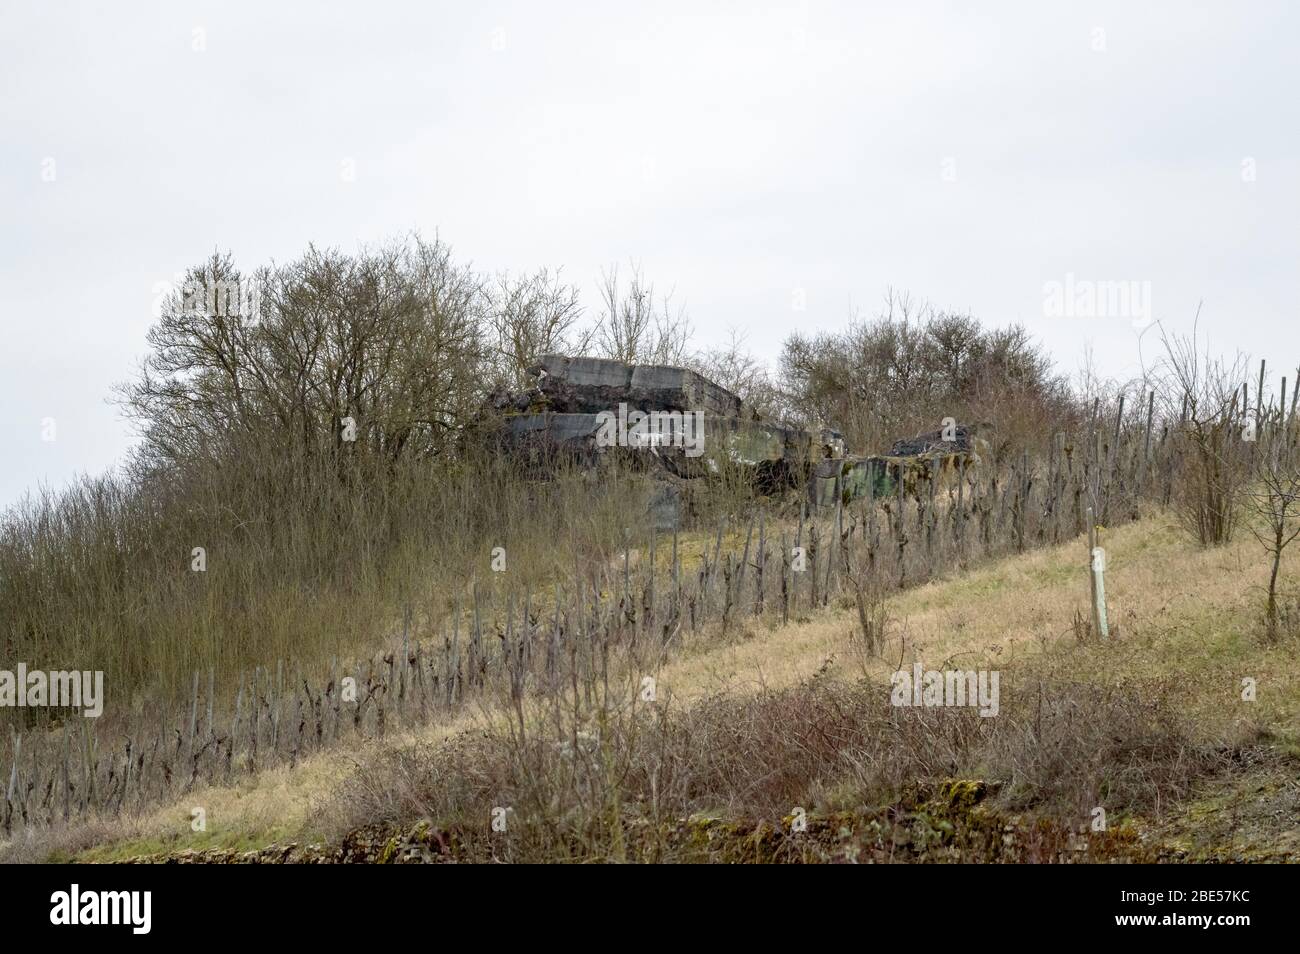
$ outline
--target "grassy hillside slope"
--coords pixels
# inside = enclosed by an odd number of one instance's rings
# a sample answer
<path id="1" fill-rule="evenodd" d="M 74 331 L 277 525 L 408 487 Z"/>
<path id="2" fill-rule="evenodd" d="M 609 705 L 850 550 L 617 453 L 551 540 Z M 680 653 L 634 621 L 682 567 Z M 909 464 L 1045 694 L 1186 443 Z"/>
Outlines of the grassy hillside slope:
<path id="1" fill-rule="evenodd" d="M 293 843 L 292 857 L 335 857 L 343 844 L 349 857 L 487 860 L 953 860 L 1049 860 L 1130 857 L 1300 860 L 1300 665 L 1295 638 L 1268 645 L 1257 624 L 1266 567 L 1257 543 L 1245 532 L 1229 547 L 1205 551 L 1188 544 L 1163 515 L 1154 515 L 1104 535 L 1112 641 L 1079 639 L 1072 622 L 1087 606 L 1086 551 L 1081 538 L 908 590 L 888 601 L 885 646 L 877 656 L 864 652 L 854 608 L 838 605 L 783 626 L 736 630 L 695 641 L 655 674 L 624 673 L 631 691 L 593 707 L 480 708 L 438 728 L 310 757 L 295 768 L 263 772 L 235 786 L 203 789 L 148 817 L 117 820 L 5 849 L 11 857 L 67 857 L 95 861 L 199 852 L 212 861 Z M 1001 671 L 1001 713 L 985 721 L 970 711 L 890 709 L 888 673 L 916 661 L 927 667 Z M 509 831 L 491 831 L 492 810 L 510 807 Z M 655 702 L 638 697 L 647 674 L 654 679 Z M 190 828 L 195 807 L 206 811 L 206 832 Z M 1105 811 L 1106 831 L 1092 831 L 1097 807 Z M 1255 699 L 1243 700 L 1243 680 L 1254 680 Z M 799 808 L 810 823 L 796 832 Z"/>

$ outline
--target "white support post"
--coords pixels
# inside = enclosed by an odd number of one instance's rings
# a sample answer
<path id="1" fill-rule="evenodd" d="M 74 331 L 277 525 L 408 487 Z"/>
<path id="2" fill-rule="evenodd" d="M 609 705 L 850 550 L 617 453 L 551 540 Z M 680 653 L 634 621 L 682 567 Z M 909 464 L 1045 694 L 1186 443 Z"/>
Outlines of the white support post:
<path id="1" fill-rule="evenodd" d="M 1093 625 L 1095 630 L 1102 639 L 1109 638 L 1109 633 L 1106 606 L 1104 581 L 1105 561 L 1105 551 L 1099 544 L 1093 509 L 1089 507 L 1087 512 L 1089 528 L 1088 532 L 1089 544 Z"/>

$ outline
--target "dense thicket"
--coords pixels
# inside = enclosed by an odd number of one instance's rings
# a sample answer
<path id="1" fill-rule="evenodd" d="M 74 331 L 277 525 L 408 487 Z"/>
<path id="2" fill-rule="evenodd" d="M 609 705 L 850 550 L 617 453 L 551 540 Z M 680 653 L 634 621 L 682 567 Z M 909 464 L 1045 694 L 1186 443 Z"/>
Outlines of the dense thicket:
<path id="1" fill-rule="evenodd" d="M 1038 444 L 1043 436 L 1066 425 L 1076 413 L 1076 404 L 1064 379 L 1056 373 L 1050 359 L 1022 326 L 986 328 L 969 315 L 941 311 L 891 295 L 883 315 L 873 320 L 854 320 L 845 330 L 789 336 L 780 358 L 781 381 L 793 417 L 840 428 L 851 447 L 882 453 L 897 438 L 936 428 L 945 416 L 974 425 L 1003 448 Z"/>

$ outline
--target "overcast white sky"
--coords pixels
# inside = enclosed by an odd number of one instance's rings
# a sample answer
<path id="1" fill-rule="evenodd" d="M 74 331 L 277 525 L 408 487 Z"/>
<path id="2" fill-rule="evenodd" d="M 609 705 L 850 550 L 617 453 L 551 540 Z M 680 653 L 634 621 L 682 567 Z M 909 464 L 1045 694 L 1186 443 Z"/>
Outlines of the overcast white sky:
<path id="1" fill-rule="evenodd" d="M 739 328 L 757 353 L 774 361 L 789 331 L 841 328 L 855 308 L 871 314 L 890 285 L 993 323 L 1024 322 L 1072 372 L 1090 345 L 1103 372 L 1124 376 L 1136 370 L 1139 315 L 1050 316 L 1044 294 L 1049 282 L 1149 282 L 1152 318 L 1188 329 L 1198 302 L 1211 344 L 1293 366 L 1300 360 L 1296 280 L 1300 249 L 1300 6 L 1281 3 L 681 3 L 188 2 L 88 4 L 2 0 L 0 29 L 0 506 L 30 488 L 113 466 L 131 441 L 106 395 L 140 360 L 158 284 L 218 247 L 247 267 L 296 255 L 310 242 L 349 248 L 414 228 L 439 235 L 483 271 L 558 266 L 593 299 L 600 267 L 634 257 L 660 286 L 675 286 L 705 345 Z M 56 421 L 55 440 L 41 440 L 44 418 Z"/>

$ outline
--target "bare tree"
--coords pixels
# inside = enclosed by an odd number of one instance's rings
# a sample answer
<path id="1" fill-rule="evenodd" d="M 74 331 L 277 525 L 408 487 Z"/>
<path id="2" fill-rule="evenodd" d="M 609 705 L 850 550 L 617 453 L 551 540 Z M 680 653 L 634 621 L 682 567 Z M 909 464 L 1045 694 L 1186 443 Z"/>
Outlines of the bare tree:
<path id="1" fill-rule="evenodd" d="M 1182 449 L 1174 499 L 1174 507 L 1185 529 L 1204 546 L 1215 546 L 1229 542 L 1235 529 L 1242 491 L 1248 476 L 1253 431 L 1245 417 L 1245 358 L 1239 354 L 1231 363 L 1202 354 L 1194 326 L 1191 335 L 1179 336 L 1161 332 L 1165 355 L 1161 369 L 1162 385 L 1158 390 L 1167 419 L 1177 422 L 1172 434 Z"/>
<path id="2" fill-rule="evenodd" d="M 684 307 L 672 308 L 672 291 L 656 299 L 654 285 L 646 281 L 639 267 L 634 262 L 631 266 L 631 277 L 625 290 L 621 284 L 617 264 L 602 272 L 601 294 L 603 313 L 596 327 L 594 339 L 595 347 L 602 356 L 630 363 L 679 365 L 685 363 L 692 332 Z"/>
<path id="3" fill-rule="evenodd" d="M 507 387 L 524 387 L 529 382 L 528 369 L 535 366 L 540 355 L 550 353 L 581 353 L 587 351 L 595 329 L 582 329 L 579 324 L 583 313 L 577 287 L 562 282 L 560 273 L 542 269 L 533 274 L 515 277 L 502 272 L 488 288 L 487 320 L 498 367 L 499 383 Z"/>
<path id="4" fill-rule="evenodd" d="M 481 400 L 487 353 L 482 331 L 482 291 L 478 277 L 453 261 L 448 246 L 415 237 L 352 255 L 312 247 L 291 264 L 260 269 L 249 281 L 259 289 L 260 309 L 253 315 L 208 306 L 217 296 L 190 294 L 189 290 L 244 283 L 228 256 L 217 255 L 188 273 L 184 287 L 166 301 L 159 319 L 147 336 L 151 349 L 137 379 L 117 389 L 120 402 L 142 429 L 141 464 L 151 467 L 230 456 L 239 447 L 255 445 L 313 456 L 347 450 L 391 459 L 439 452 Z"/>
<path id="5" fill-rule="evenodd" d="M 1283 406 L 1278 413 L 1278 428 L 1270 429 L 1266 444 L 1261 450 L 1254 475 L 1254 486 L 1244 495 L 1249 508 L 1260 521 L 1259 525 L 1250 525 L 1252 533 L 1271 557 L 1271 565 L 1265 614 L 1266 633 L 1271 641 L 1279 635 L 1279 612 L 1277 587 L 1284 551 L 1300 534 L 1300 459 Z"/>
<path id="6" fill-rule="evenodd" d="M 783 405 L 781 392 L 772 378 L 766 365 L 754 356 L 746 346 L 744 334 L 732 327 L 727 342 L 721 346 L 703 349 L 688 362 L 692 368 L 738 396 L 753 410 L 761 416 L 770 420 L 779 420 L 787 416 Z"/>

